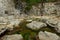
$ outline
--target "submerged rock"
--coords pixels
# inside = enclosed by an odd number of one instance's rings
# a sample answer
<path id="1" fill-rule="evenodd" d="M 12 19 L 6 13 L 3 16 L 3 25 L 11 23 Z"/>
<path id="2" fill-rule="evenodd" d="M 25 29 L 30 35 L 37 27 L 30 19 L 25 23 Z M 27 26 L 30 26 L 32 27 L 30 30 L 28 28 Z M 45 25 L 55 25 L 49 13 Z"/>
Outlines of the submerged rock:
<path id="1" fill-rule="evenodd" d="M 43 27 L 44 27 L 48 26 L 46 24 L 42 22 L 32 21 L 31 23 L 27 24 L 27 27 L 33 30 L 38 30 Z"/>
<path id="2" fill-rule="evenodd" d="M 23 40 L 23 39 L 22 35 L 18 34 L 13 34 L 15 35 L 6 35 L 2 37 L 2 40 Z"/>
<path id="3" fill-rule="evenodd" d="M 39 40 L 59 40 L 59 36 L 53 33 L 48 32 L 46 31 L 44 32 L 40 31 L 38 35 L 39 36 Z"/>

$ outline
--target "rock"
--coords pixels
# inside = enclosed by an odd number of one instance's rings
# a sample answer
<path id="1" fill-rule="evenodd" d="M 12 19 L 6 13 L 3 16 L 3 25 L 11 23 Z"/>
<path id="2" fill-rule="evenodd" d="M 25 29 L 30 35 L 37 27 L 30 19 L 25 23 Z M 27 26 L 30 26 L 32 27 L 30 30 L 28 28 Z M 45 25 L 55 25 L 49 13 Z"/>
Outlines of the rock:
<path id="1" fill-rule="evenodd" d="M 0 1 L 0 6 L 1 4 L 0 9 L 0 16 L 4 16 L 15 15 L 19 15 L 20 11 L 20 10 L 15 9 L 15 5 L 13 1 L 14 0 L 3 0 L 5 1 L 1 0 Z"/>
<path id="2" fill-rule="evenodd" d="M 14 27 L 18 27 L 21 21 L 17 18 L 14 17 L 16 16 L 8 16 L 7 20 L 8 18 L 8 21 L 7 26 L 8 30 L 13 30 Z"/>
<path id="3" fill-rule="evenodd" d="M 0 35 L 4 33 L 7 29 L 6 22 L 7 24 L 7 20 L 5 18 L 1 17 L 0 18 Z"/>
<path id="4" fill-rule="evenodd" d="M 32 22 L 34 20 L 25 20 L 28 22 Z"/>
<path id="5" fill-rule="evenodd" d="M 39 40 L 59 40 L 59 36 L 53 33 L 45 31 L 44 32 L 40 31 L 38 35 L 39 36 Z"/>
<path id="6" fill-rule="evenodd" d="M 57 2 L 55 3 L 57 12 L 57 16 L 60 16 L 60 2 Z"/>
<path id="7" fill-rule="evenodd" d="M 59 33 L 60 33 L 60 21 L 55 19 L 50 19 L 46 21 L 47 24 L 52 27 L 56 29 L 55 30 Z"/>
<path id="8" fill-rule="evenodd" d="M 54 19 L 50 19 L 46 21 L 46 22 L 49 26 L 54 27 L 57 25 L 58 21 L 59 20 Z"/>
<path id="9" fill-rule="evenodd" d="M 8 28 L 4 25 L 0 25 L 0 35 L 4 33 L 7 29 Z"/>
<path id="10" fill-rule="evenodd" d="M 8 20 L 4 17 L 0 17 L 0 24 L 7 24 Z"/>
<path id="11" fill-rule="evenodd" d="M 31 15 L 40 15 L 41 14 L 40 10 L 41 12 L 40 8 L 41 9 L 41 4 L 39 4 L 40 6 L 36 5 L 38 6 L 32 6 L 31 10 L 29 11 L 31 12 L 27 12 Z"/>
<path id="12" fill-rule="evenodd" d="M 33 30 L 38 30 L 43 27 L 44 27 L 48 26 L 46 24 L 42 22 L 32 21 L 31 23 L 27 24 L 27 27 L 32 29 Z"/>
<path id="13" fill-rule="evenodd" d="M 13 30 L 14 27 L 18 27 L 21 21 L 17 18 L 14 17 L 16 16 L 9 16 L 5 17 L 0 17 L 0 24 L 4 26 L 5 27 L 6 26 L 8 30 Z"/>
<path id="14" fill-rule="evenodd" d="M 52 18 L 49 16 L 43 16 L 39 19 L 41 19 L 41 21 L 46 23 L 47 19 L 48 20 Z"/>
<path id="15" fill-rule="evenodd" d="M 6 35 L 2 37 L 2 40 L 23 40 L 23 39 L 22 35 L 18 34 L 13 34 L 15 35 Z"/>
<path id="16" fill-rule="evenodd" d="M 60 23 L 59 21 L 55 27 L 54 27 L 57 32 L 60 33 Z"/>
<path id="17" fill-rule="evenodd" d="M 9 24 L 7 26 L 8 30 L 13 30 L 14 27 L 18 27 L 20 23 L 21 22 L 17 19 L 13 20 L 10 20 Z"/>
<path id="18" fill-rule="evenodd" d="M 53 14 L 51 15 L 58 13 L 56 11 L 56 7 L 55 3 L 44 3 L 44 10 L 46 14 L 50 15 Z"/>

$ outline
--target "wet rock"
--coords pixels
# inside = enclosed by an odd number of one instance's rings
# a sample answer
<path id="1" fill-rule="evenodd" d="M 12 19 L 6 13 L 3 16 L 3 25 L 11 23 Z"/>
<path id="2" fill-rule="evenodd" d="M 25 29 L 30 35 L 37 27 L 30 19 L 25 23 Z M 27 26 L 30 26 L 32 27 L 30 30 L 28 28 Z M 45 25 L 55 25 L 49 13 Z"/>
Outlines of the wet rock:
<path id="1" fill-rule="evenodd" d="M 6 35 L 2 37 L 2 40 L 23 40 L 23 39 L 22 35 L 18 34 L 13 34 L 15 35 Z"/>
<path id="2" fill-rule="evenodd" d="M 44 32 L 40 31 L 38 35 L 39 36 L 39 40 L 59 40 L 59 36 L 53 33 L 45 31 Z"/>
<path id="3" fill-rule="evenodd" d="M 33 21 L 25 26 L 27 26 L 27 27 L 33 30 L 38 30 L 43 27 L 44 27 L 48 26 L 46 24 L 42 22 Z"/>

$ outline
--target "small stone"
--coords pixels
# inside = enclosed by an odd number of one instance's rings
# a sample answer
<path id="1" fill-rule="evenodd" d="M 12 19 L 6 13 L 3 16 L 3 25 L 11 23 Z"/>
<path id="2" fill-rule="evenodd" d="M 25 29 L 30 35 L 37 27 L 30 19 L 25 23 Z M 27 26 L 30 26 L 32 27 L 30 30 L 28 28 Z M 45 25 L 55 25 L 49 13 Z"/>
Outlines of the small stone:
<path id="1" fill-rule="evenodd" d="M 54 27 L 57 25 L 58 21 L 59 20 L 54 19 L 50 19 L 46 21 L 46 22 L 49 26 Z"/>
<path id="2" fill-rule="evenodd" d="M 44 27 L 48 26 L 46 24 L 42 22 L 32 21 L 31 23 L 27 24 L 27 27 L 32 29 L 33 30 L 38 30 L 43 27 Z"/>
<path id="3" fill-rule="evenodd" d="M 7 29 L 8 28 L 4 25 L 0 25 L 0 35 L 6 31 Z"/>
<path id="4" fill-rule="evenodd" d="M 22 35 L 18 34 L 13 34 L 15 35 L 6 35 L 1 38 L 3 40 L 23 40 L 23 39 Z"/>
<path id="5" fill-rule="evenodd" d="M 39 40 L 56 40 L 60 39 L 59 36 L 53 33 L 45 31 L 44 32 L 40 31 L 38 35 L 39 36 Z"/>

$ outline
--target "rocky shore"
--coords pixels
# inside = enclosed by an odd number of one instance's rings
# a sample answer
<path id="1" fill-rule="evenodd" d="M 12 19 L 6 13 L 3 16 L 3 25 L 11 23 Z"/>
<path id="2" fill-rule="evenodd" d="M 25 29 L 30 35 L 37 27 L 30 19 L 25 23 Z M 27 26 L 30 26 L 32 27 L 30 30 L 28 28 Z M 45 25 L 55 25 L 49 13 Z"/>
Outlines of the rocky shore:
<path id="1" fill-rule="evenodd" d="M 44 9 L 43 13 L 45 14 L 41 14 L 41 9 L 40 11 L 41 6 L 40 2 L 37 6 L 35 5 L 33 5 L 31 9 L 29 9 L 31 10 L 26 13 L 24 11 L 26 6 L 25 2 L 20 2 L 19 0 L 20 4 L 18 3 L 17 2 L 18 7 L 17 5 L 18 9 L 14 7 L 16 6 L 15 5 L 14 1 L 10 0 L 0 0 L 0 40 L 60 40 L 60 6 L 59 2 L 57 3 L 58 2 L 50 3 L 52 2 L 46 3 L 44 3 Z"/>

